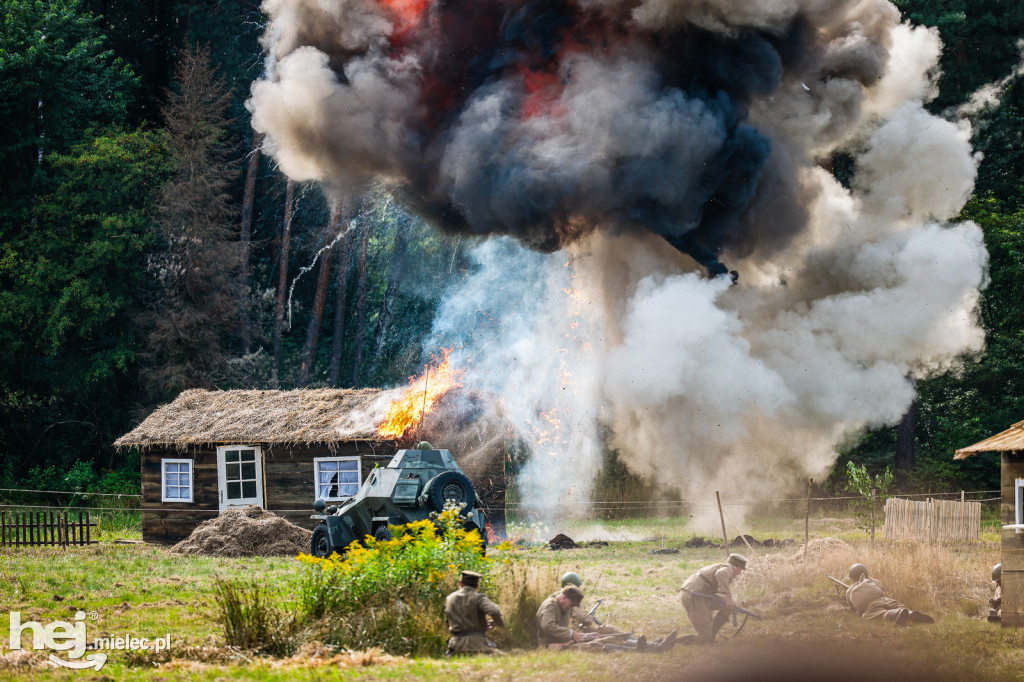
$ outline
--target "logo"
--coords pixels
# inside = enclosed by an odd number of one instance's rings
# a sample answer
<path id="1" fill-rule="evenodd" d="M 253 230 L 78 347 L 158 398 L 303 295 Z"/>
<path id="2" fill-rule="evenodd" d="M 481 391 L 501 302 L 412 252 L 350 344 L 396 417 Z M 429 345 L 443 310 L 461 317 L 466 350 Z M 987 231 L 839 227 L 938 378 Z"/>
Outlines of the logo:
<path id="1" fill-rule="evenodd" d="M 45 626 L 35 621 L 21 622 L 21 612 L 10 612 L 10 647 L 13 651 L 22 649 L 22 635 L 27 630 L 31 631 L 34 650 L 47 649 L 60 652 L 67 652 L 67 660 L 51 653 L 47 660 L 56 665 L 73 669 L 85 669 L 92 668 L 99 671 L 107 661 L 108 655 L 99 650 L 86 655 L 87 646 L 86 617 L 96 621 L 98 617 L 96 613 L 87 614 L 82 611 L 77 611 L 74 618 L 74 623 L 63 621 L 55 621 Z M 93 640 L 93 649 L 142 650 L 153 649 L 158 652 L 169 649 L 171 638 L 169 634 L 164 637 L 153 640 L 126 635 L 122 637 L 98 637 Z"/>

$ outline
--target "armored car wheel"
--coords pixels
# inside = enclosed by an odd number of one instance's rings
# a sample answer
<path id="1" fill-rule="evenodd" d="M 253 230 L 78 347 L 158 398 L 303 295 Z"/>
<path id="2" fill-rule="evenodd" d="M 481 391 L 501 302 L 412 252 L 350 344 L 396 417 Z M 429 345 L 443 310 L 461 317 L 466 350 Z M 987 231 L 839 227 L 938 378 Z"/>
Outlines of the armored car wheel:
<path id="1" fill-rule="evenodd" d="M 389 541 L 393 539 L 393 535 L 388 526 L 383 525 L 376 530 L 374 534 L 375 539 L 380 542 L 384 542 Z"/>
<path id="2" fill-rule="evenodd" d="M 321 558 L 327 558 L 332 554 L 330 540 L 326 524 L 321 523 L 314 529 L 311 541 L 311 555 Z"/>
<path id="3" fill-rule="evenodd" d="M 466 514 L 473 509 L 476 496 L 473 485 L 469 478 L 459 471 L 446 471 L 430 479 L 425 486 L 425 493 L 427 505 L 434 511 L 442 511 L 447 503 L 463 504 L 462 513 Z"/>

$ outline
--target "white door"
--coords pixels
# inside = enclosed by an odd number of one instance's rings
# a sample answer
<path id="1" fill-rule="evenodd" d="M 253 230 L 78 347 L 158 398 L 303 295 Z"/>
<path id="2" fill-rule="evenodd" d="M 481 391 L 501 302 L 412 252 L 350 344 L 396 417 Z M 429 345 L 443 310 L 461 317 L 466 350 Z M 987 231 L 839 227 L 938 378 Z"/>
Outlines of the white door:
<path id="1" fill-rule="evenodd" d="M 264 503 L 261 448 L 253 446 L 218 446 L 217 455 L 220 511 L 230 507 L 254 504 L 263 508 Z"/>

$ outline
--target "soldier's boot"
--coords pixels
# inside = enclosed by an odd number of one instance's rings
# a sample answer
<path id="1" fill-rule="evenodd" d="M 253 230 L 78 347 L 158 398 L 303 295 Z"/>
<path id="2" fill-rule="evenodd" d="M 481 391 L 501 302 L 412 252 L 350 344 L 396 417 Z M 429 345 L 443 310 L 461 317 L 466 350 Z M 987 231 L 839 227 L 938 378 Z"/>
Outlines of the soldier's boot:
<path id="1" fill-rule="evenodd" d="M 991 623 L 1001 622 L 1001 616 L 998 610 L 994 608 L 991 608 L 987 617 L 987 621 Z"/>
<path id="2" fill-rule="evenodd" d="M 657 640 L 652 648 L 653 651 L 658 653 L 668 651 L 674 646 L 677 638 L 677 631 L 673 630 L 664 638 L 660 638 Z"/>
<path id="3" fill-rule="evenodd" d="M 907 618 L 910 623 L 926 624 L 930 624 L 935 622 L 933 618 L 928 615 L 921 612 L 911 610 L 908 611 Z"/>
<path id="4" fill-rule="evenodd" d="M 716 612 L 712 625 L 712 632 L 711 641 L 713 644 L 718 633 L 729 620 L 730 614 L 723 610 L 721 610 Z"/>

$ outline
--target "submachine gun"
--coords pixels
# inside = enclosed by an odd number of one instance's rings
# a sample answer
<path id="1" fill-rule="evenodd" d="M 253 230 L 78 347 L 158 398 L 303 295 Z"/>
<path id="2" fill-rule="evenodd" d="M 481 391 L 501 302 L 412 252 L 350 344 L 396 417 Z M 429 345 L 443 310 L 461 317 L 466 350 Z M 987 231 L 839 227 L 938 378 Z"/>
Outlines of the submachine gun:
<path id="1" fill-rule="evenodd" d="M 737 629 L 732 638 L 738 636 L 745 626 L 748 618 L 752 617 L 758 620 L 763 620 L 762 616 L 741 607 L 734 605 L 731 612 L 732 618 L 732 625 Z M 713 610 L 720 610 L 727 607 L 726 600 L 715 594 L 710 594 L 695 592 L 689 592 L 692 596 L 704 599 L 707 603 L 708 607 Z M 738 625 L 737 613 L 744 615 L 743 623 Z"/>

